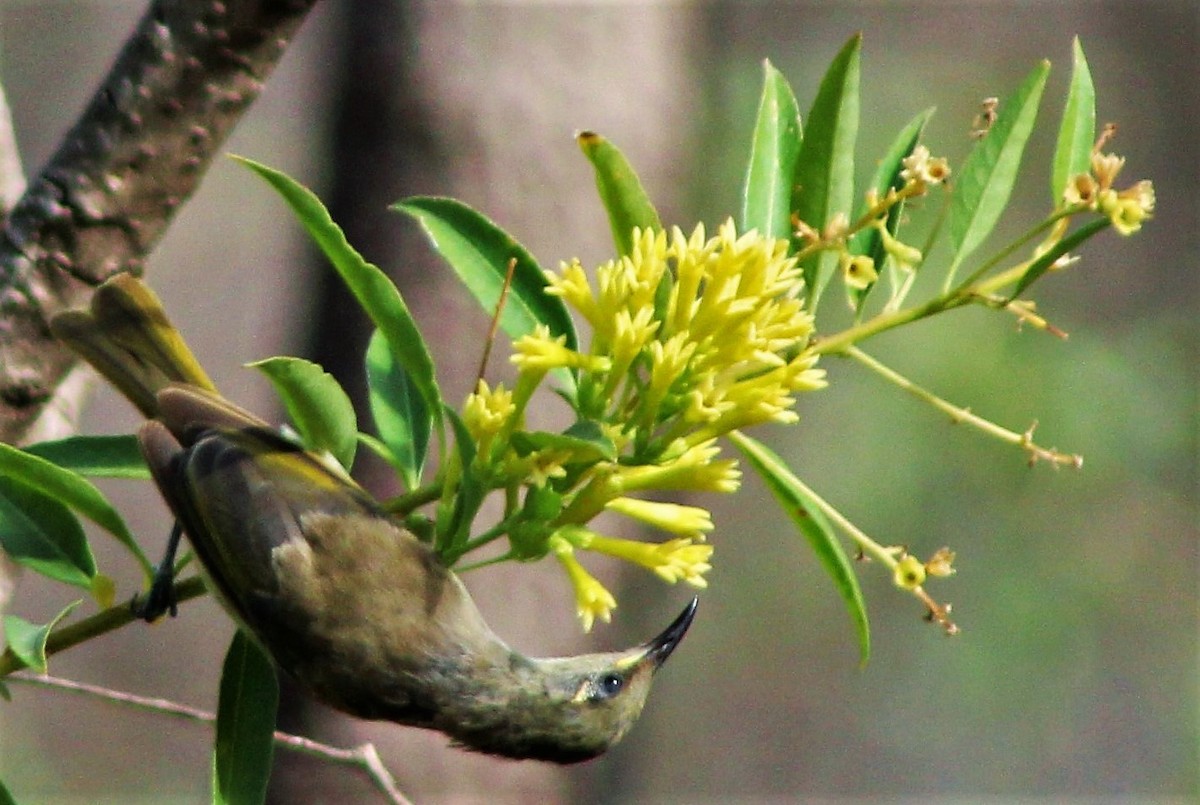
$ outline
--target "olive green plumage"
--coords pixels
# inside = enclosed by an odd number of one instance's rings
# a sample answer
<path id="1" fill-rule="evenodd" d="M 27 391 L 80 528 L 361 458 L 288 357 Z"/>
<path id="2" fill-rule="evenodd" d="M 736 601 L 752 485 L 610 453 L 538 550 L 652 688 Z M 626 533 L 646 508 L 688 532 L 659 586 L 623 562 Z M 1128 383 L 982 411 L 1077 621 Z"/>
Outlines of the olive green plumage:
<path id="1" fill-rule="evenodd" d="M 278 665 L 321 700 L 352 715 L 442 731 L 464 747 L 507 757 L 573 762 L 597 756 L 622 737 L 640 714 L 654 673 L 684 635 L 694 613 L 695 602 L 659 637 L 630 651 L 549 659 L 526 658 L 510 648 L 491 631 L 457 576 L 441 564 L 430 547 L 401 527 L 343 472 L 279 434 L 264 421 L 220 397 L 151 292 L 135 277 L 121 274 L 98 288 L 89 311 L 65 311 L 50 323 L 55 334 L 88 361 L 149 418 L 138 437 L 156 483 L 196 551 L 211 589 L 235 619 L 267 649 Z"/>

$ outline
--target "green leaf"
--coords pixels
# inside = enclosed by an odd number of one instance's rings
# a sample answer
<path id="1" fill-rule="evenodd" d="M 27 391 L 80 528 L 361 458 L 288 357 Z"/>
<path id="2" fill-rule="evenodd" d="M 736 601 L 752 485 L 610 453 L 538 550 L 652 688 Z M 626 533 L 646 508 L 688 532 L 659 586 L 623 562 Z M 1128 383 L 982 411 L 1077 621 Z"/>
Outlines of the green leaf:
<path id="1" fill-rule="evenodd" d="M 367 261 L 348 243 L 343 232 L 316 196 L 312 192 L 281 172 L 242 157 L 234 157 L 273 186 L 293 211 L 312 239 L 321 249 L 369 317 L 384 334 L 395 356 L 404 368 L 430 411 L 442 412 L 441 394 L 436 382 L 433 360 L 428 348 L 398 289 L 380 269 Z M 445 426 L 439 417 L 435 422 L 440 436 Z"/>
<path id="2" fill-rule="evenodd" d="M 865 603 L 851 562 L 818 505 L 813 502 L 807 489 L 789 469 L 780 457 L 760 442 L 737 431 L 732 431 L 728 436 L 746 458 L 749 464 L 763 479 L 774 496 L 807 540 L 846 603 L 858 634 L 861 663 L 865 665 L 870 656 L 870 635 Z"/>
<path id="3" fill-rule="evenodd" d="M 805 223 L 820 231 L 839 212 L 849 215 L 853 199 L 854 151 L 859 121 L 859 91 L 861 34 L 855 34 L 835 57 L 823 79 L 807 119 L 807 126 L 800 149 L 793 185 L 792 208 Z M 804 261 L 803 268 L 811 310 L 815 307 L 838 261 L 837 253 L 825 251 Z"/>
<path id="4" fill-rule="evenodd" d="M 72 512 L 59 501 L 12 478 L 0 476 L 0 547 L 17 563 L 52 579 L 90 591 L 96 571 L 95 561 L 81 525 Z"/>
<path id="5" fill-rule="evenodd" d="M 904 168 L 903 160 L 909 156 L 919 142 L 925 126 L 935 110 L 930 107 L 917 115 L 900 131 L 880 161 L 870 186 L 882 200 L 891 189 L 901 190 L 905 182 L 901 175 Z M 886 270 L 894 274 L 898 269 L 887 260 L 881 235 L 874 227 L 861 231 L 849 246 L 853 254 L 864 254 L 872 258 L 877 269 L 887 266 Z M 889 209 L 885 227 L 890 234 L 897 236 L 903 217 L 904 202 L 900 201 Z M 860 308 L 873 285 L 860 290 L 850 289 L 856 310 Z M 867 212 L 864 201 L 862 213 Z"/>
<path id="6" fill-rule="evenodd" d="M 798 106 L 792 90 L 783 75 L 768 61 L 764 61 L 764 83 L 753 134 L 742 200 L 741 231 L 756 229 L 764 236 L 785 239 L 790 237 L 793 228 L 790 221 L 793 179 L 802 140 L 802 128 Z"/>
<path id="7" fill-rule="evenodd" d="M 42 442 L 26 447 L 25 452 L 45 459 L 60 467 L 87 476 L 147 480 L 151 478 L 135 436 L 131 435 L 113 436 L 73 436 L 59 440 Z"/>
<path id="8" fill-rule="evenodd" d="M 661 230 L 662 226 L 659 216 L 632 166 L 616 146 L 599 134 L 585 130 L 577 135 L 577 142 L 594 169 L 597 189 L 608 216 L 616 248 L 621 256 L 630 255 L 633 249 L 632 232 L 633 228 Z"/>
<path id="9" fill-rule="evenodd" d="M 394 356 L 386 339 L 377 329 L 370 340 L 365 358 L 369 392 L 369 403 L 377 431 L 390 456 L 389 461 L 396 467 L 409 491 L 418 487 L 426 458 L 431 431 L 432 417 L 401 364 Z"/>
<path id="10" fill-rule="evenodd" d="M 16 805 L 16 801 L 1 781 L 0 784 L 0 805 Z"/>
<path id="11" fill-rule="evenodd" d="M 562 434 L 543 432 L 526 432 L 520 431 L 513 434 L 511 442 L 518 455 L 527 455 L 538 450 L 548 449 L 568 451 L 572 454 L 569 463 L 589 462 L 605 460 L 614 462 L 617 458 L 617 450 L 612 441 L 602 433 L 597 423 L 590 421 L 578 421 Z"/>
<path id="12" fill-rule="evenodd" d="M 1019 281 L 1008 301 L 1015 299 L 1034 282 L 1049 270 L 1052 265 L 1062 256 L 1075 249 L 1088 239 L 1110 225 L 1111 221 L 1105 217 L 1088 222 L 1060 240 L 1051 248 L 1032 262 Z"/>
<path id="13" fill-rule="evenodd" d="M 545 324 L 554 336 L 566 336 L 566 346 L 571 349 L 577 349 L 577 336 L 569 313 L 561 298 L 545 294 L 547 283 L 542 269 L 533 256 L 514 238 L 478 211 L 455 199 L 430 197 L 412 197 L 393 205 L 391 209 L 405 213 L 416 219 L 425 231 L 437 252 L 445 259 L 488 314 L 494 315 L 507 274 L 510 260 L 516 260 L 510 291 L 500 315 L 500 327 L 514 340 L 532 332 L 537 324 Z"/>
<path id="14" fill-rule="evenodd" d="M 954 254 L 949 270 L 949 281 L 959 266 L 983 241 L 992 230 L 1006 206 L 1015 183 L 1024 149 L 1035 124 L 1039 103 L 1050 69 L 1050 62 L 1044 61 L 1034 69 L 1011 99 L 1001 105 L 996 122 L 969 154 L 954 190 L 949 213 L 949 231 Z"/>
<path id="15" fill-rule="evenodd" d="M 319 365 L 310 361 L 293 357 L 272 357 L 246 365 L 258 369 L 270 380 L 307 448 L 315 452 L 328 451 L 348 471 L 352 466 L 357 445 L 357 423 L 353 404 L 339 383 Z"/>
<path id="16" fill-rule="evenodd" d="M 460 476 L 452 500 L 437 524 L 437 540 L 435 548 L 446 563 L 451 566 L 461 555 L 461 549 L 470 536 L 470 529 L 488 491 L 474 470 L 475 443 L 460 416 L 452 409 L 447 408 L 445 412 L 454 432 Z"/>
<path id="17" fill-rule="evenodd" d="M 528 489 L 523 506 L 515 522 L 510 521 L 507 535 L 510 547 L 507 556 L 517 560 L 527 562 L 540 560 L 548 554 L 550 549 L 549 537 L 557 528 L 551 524 L 556 522 L 564 507 L 563 495 L 557 492 L 549 485 L 538 487 L 534 486 Z"/>
<path id="18" fill-rule="evenodd" d="M 82 602 L 76 600 L 59 612 L 48 624 L 36 625 L 14 615 L 5 615 L 3 619 L 4 631 L 8 647 L 17 658 L 28 667 L 38 673 L 44 674 L 47 670 L 46 643 L 49 636 L 54 627 Z"/>
<path id="19" fill-rule="evenodd" d="M 401 480 L 405 477 L 407 470 L 388 446 L 377 437 L 360 431 L 357 435 L 358 443 L 372 452 L 394 469 Z"/>
<path id="20" fill-rule="evenodd" d="M 153 567 L 115 509 L 95 486 L 80 475 L 57 466 L 49 461 L 5 444 L 0 444 L 0 476 L 9 477 L 64 504 L 108 531 L 131 551 L 148 577 L 153 574 Z"/>
<path id="21" fill-rule="evenodd" d="M 116 582 L 110 577 L 105 574 L 97 572 L 92 578 L 89 590 L 93 598 L 101 609 L 107 609 L 111 607 L 115 598 L 116 592 Z"/>
<path id="22" fill-rule="evenodd" d="M 1071 79 L 1055 150 L 1052 175 L 1052 203 L 1056 205 L 1062 202 L 1063 193 L 1072 177 L 1090 170 L 1091 151 L 1095 140 L 1095 91 L 1090 72 L 1079 38 L 1073 39 L 1073 62 Z"/>
<path id="23" fill-rule="evenodd" d="M 264 802 L 272 765 L 275 726 L 279 692 L 276 672 L 266 653 L 240 628 L 234 636 L 223 666 L 220 689 L 213 763 L 213 802 L 222 805 L 251 805 Z"/>

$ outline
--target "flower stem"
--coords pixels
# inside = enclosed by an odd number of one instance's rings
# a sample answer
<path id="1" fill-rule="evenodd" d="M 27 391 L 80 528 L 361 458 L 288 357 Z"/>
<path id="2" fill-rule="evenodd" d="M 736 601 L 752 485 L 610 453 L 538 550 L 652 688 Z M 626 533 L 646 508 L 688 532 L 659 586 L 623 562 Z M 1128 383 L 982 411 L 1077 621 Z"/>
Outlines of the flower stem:
<path id="1" fill-rule="evenodd" d="M 1081 468 L 1083 459 L 1080 455 L 1060 453 L 1056 450 L 1040 447 L 1032 441 L 1033 426 L 1021 434 L 1000 426 L 971 412 L 968 408 L 954 405 L 917 384 L 853 346 L 848 346 L 842 352 L 896 385 L 950 416 L 954 423 L 964 422 L 1002 441 L 1018 446 L 1027 452 L 1031 466 L 1039 460 L 1047 460 L 1056 466 L 1064 465 Z"/>
<path id="2" fill-rule="evenodd" d="M 845 352 L 858 342 L 885 331 L 941 312 L 968 304 L 972 299 L 968 296 L 939 296 L 921 305 L 878 315 L 862 324 L 850 327 L 833 335 L 813 340 L 812 349 L 818 354 L 840 354 Z"/>
<path id="3" fill-rule="evenodd" d="M 367 743 L 351 749 L 339 748 L 301 736 L 276 731 L 273 736 L 276 744 L 288 749 L 336 763 L 362 768 L 390 802 L 402 805 L 410 802 L 400 791 L 393 777 L 383 764 L 373 744 Z M 151 698 L 67 679 L 44 675 L 19 674 L 11 677 L 11 681 L 44 687 L 72 691 L 122 705 L 209 724 L 216 723 L 216 714 L 165 699 Z"/>
<path id="4" fill-rule="evenodd" d="M 1077 208 L 1067 208 L 1053 214 L 1026 232 L 976 269 L 958 286 L 951 288 L 952 275 L 948 276 L 944 292 L 920 305 L 904 309 L 896 309 L 900 302 L 892 300 L 882 313 L 867 321 L 830 336 L 814 340 L 812 349 L 819 354 L 845 354 L 855 344 L 869 337 L 905 324 L 968 304 L 982 302 L 996 306 L 987 298 L 997 290 L 1019 281 L 1033 260 L 1028 260 L 985 279 L 983 275 L 995 268 L 1004 259 L 1065 217 L 1078 212 Z"/>
<path id="5" fill-rule="evenodd" d="M 442 484 L 435 483 L 423 486 L 392 498 L 384 503 L 384 509 L 393 514 L 407 514 L 419 507 L 437 500 L 441 496 L 443 489 Z"/>
<path id="6" fill-rule="evenodd" d="M 897 565 L 896 550 L 881 545 L 870 537 L 847 518 L 836 508 L 798 478 L 794 476 L 788 480 L 797 485 L 806 497 L 812 501 L 824 515 L 856 544 L 862 552 L 881 562 L 891 571 Z"/>
<path id="7" fill-rule="evenodd" d="M 447 566 L 453 566 L 460 558 L 473 551 L 488 544 L 506 534 L 519 520 L 522 512 L 518 511 L 500 521 L 484 532 L 468 540 L 452 552 L 447 554 L 444 558 Z M 473 564 L 456 572 L 462 572 L 466 569 L 472 569 L 489 564 L 493 564 L 495 560 L 486 560 L 485 562 Z"/>
<path id="8" fill-rule="evenodd" d="M 1037 237 L 1043 232 L 1053 227 L 1060 220 L 1081 211 L 1079 207 L 1069 207 L 1055 212 L 1028 230 L 1016 239 L 1007 245 L 982 264 L 951 292 L 950 289 L 954 274 L 948 274 L 943 290 L 946 294 L 968 292 L 984 275 L 1016 251 Z"/>

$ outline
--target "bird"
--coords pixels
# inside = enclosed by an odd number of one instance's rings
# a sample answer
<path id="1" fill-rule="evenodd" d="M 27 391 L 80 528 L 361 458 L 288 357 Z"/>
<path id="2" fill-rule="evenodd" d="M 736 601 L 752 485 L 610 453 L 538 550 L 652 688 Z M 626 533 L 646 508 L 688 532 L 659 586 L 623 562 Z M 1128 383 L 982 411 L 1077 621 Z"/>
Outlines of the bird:
<path id="1" fill-rule="evenodd" d="M 236 621 L 271 657 L 275 664 L 315 698 L 352 716 L 439 731 L 461 748 L 497 756 L 568 764 L 595 758 L 617 743 L 639 718 L 656 672 L 684 638 L 697 608 L 695 598 L 661 634 L 630 650 L 553 658 L 529 657 L 511 648 L 492 631 L 459 577 L 328 457 L 313 453 L 261 418 L 222 397 L 167 316 L 157 295 L 135 275 L 121 272 L 98 286 L 88 307 L 62 311 L 50 319 L 52 333 L 99 372 L 148 418 L 138 431 L 138 443 L 158 489 L 177 521 L 171 543 L 186 534 L 209 589 Z M 140 613 L 150 620 L 168 611 L 174 548 L 170 546 Z"/>

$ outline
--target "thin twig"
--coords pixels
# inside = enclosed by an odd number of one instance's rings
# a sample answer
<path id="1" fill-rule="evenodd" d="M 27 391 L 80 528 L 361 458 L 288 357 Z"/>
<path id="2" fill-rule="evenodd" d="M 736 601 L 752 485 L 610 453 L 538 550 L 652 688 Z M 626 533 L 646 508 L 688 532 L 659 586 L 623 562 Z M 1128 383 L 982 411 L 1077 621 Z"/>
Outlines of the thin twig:
<path id="1" fill-rule="evenodd" d="M 138 619 L 130 605 L 123 603 L 105 609 L 89 617 L 52 631 L 46 642 L 45 652 L 48 657 L 93 638 L 127 625 Z M 181 603 L 208 592 L 202 578 L 195 576 L 176 583 L 173 594 L 175 602 Z M 10 648 L 0 655 L 0 679 L 24 667 L 24 663 L 12 652 Z"/>
<path id="2" fill-rule="evenodd" d="M 350 749 L 332 746 L 301 736 L 275 731 L 274 740 L 278 746 L 331 762 L 361 768 L 386 797 L 396 805 L 412 805 L 397 786 L 394 778 L 384 765 L 374 745 L 368 742 Z M 73 691 L 111 702 L 147 711 L 180 717 L 189 720 L 214 725 L 217 717 L 214 713 L 161 698 L 148 697 L 58 677 L 21 672 L 11 676 L 10 681 L 25 683 L 41 687 Z"/>
<path id="3" fill-rule="evenodd" d="M 1066 465 L 1077 469 L 1082 467 L 1083 457 L 1079 455 L 1064 453 L 1052 448 L 1043 448 L 1032 441 L 1033 425 L 1022 434 L 1003 427 L 975 414 L 968 408 L 955 405 L 927 390 L 854 346 L 848 346 L 842 352 L 894 384 L 949 415 L 955 423 L 964 422 L 1005 442 L 1018 446 L 1026 452 L 1031 466 L 1041 459 L 1047 461 L 1056 467 Z"/>
<path id="4" fill-rule="evenodd" d="M 477 375 L 476 389 L 485 376 L 492 346 L 498 332 L 502 313 L 509 294 L 517 263 L 517 257 L 511 257 L 508 262 L 505 277 L 489 328 Z"/>
<path id="5" fill-rule="evenodd" d="M 259 93 L 316 0 L 186 0 L 152 0 L 87 107 L 19 200 L 4 190 L 5 204 L 11 204 L 0 243 L 0 439 L 10 444 L 23 443 L 44 408 L 60 403 L 56 390 L 77 362 L 76 357 L 53 339 L 45 321 L 57 310 L 86 304 L 93 287 L 118 271 L 142 269 L 151 250 L 196 188 L 234 126 Z"/>
<path id="6" fill-rule="evenodd" d="M 10 109 L 7 103 L 3 87 L 0 85 L 0 219 L 6 216 L 26 189 L 26 181 L 14 132 L 14 127 Z"/>

